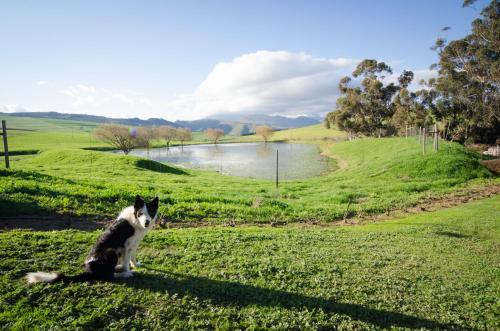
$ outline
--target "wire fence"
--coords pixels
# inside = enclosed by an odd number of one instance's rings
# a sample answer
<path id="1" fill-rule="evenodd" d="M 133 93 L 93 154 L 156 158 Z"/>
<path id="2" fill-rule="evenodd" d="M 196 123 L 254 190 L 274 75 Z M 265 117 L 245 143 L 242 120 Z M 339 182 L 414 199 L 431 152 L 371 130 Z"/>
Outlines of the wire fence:
<path id="1" fill-rule="evenodd" d="M 66 120 L 57 120 L 8 117 L 2 120 L 3 151 L 0 151 L 5 160 L 6 167 L 12 167 L 13 157 L 19 157 L 37 154 L 42 151 L 50 150 L 80 149 L 89 151 L 88 163 L 88 171 L 91 178 L 94 161 L 94 152 L 108 151 L 115 153 L 120 153 L 115 146 L 96 138 L 94 132 L 100 125 L 99 123 L 88 123 Z M 146 144 L 139 156 L 148 160 L 141 161 L 140 166 L 149 170 L 160 172 L 172 171 L 163 162 L 169 151 L 155 147 L 161 147 L 174 146 L 195 143 L 207 143 L 211 141 L 200 132 L 194 132 L 191 138 L 192 142 L 176 140 L 154 139 Z M 406 126 L 404 137 L 417 137 L 423 155 L 431 151 L 439 151 L 443 133 L 439 131 L 437 125 L 423 127 L 413 126 Z M 335 141 L 342 141 L 347 139 L 338 139 Z"/>
<path id="2" fill-rule="evenodd" d="M 54 178 L 54 183 L 61 179 L 76 182 L 74 186 L 68 184 L 59 189 L 42 187 L 42 191 L 32 191 L 38 188 L 26 188 L 27 194 L 38 194 L 43 199 L 56 199 L 64 203 L 65 195 L 60 193 L 61 190 L 79 190 L 67 195 L 73 200 L 70 210 L 77 204 L 84 203 L 95 209 L 89 215 L 103 214 L 107 207 L 99 207 L 100 203 L 110 202 L 123 204 L 130 200 L 136 192 L 143 192 L 146 196 L 157 195 L 169 200 L 169 189 L 164 183 L 189 182 L 189 178 L 182 176 L 167 176 L 169 180 L 161 183 L 155 183 L 155 175 L 141 171 L 145 170 L 169 174 L 189 175 L 194 172 L 175 166 L 170 166 L 169 151 L 164 141 L 155 140 L 148 147 L 134 153 L 139 158 L 129 158 L 113 157 L 112 154 L 124 154 L 109 144 L 95 137 L 95 130 L 101 125 L 97 123 L 83 123 L 71 121 L 6 118 L 2 122 L 2 136 L 4 149 L 0 151 L 6 163 L 6 167 L 28 172 L 33 171 L 41 174 L 41 181 L 45 175 Z M 407 126 L 403 138 L 418 140 L 422 155 L 439 150 L 442 144 L 439 131 L 436 125 L 425 127 Z M 286 190 L 286 170 L 282 168 L 289 162 L 287 151 L 282 144 L 279 151 L 273 150 L 273 163 L 271 171 L 275 172 L 275 177 L 271 185 L 277 190 Z M 190 143 L 205 143 L 209 142 L 201 133 L 193 133 L 193 139 Z M 172 141 L 170 145 L 181 145 L 181 141 Z M 336 139 L 334 143 L 341 143 L 344 139 Z M 82 213 L 88 213 L 81 207 Z M 5 175 L 14 174 L 7 171 Z M 292 154 L 298 154 L 295 149 Z"/>

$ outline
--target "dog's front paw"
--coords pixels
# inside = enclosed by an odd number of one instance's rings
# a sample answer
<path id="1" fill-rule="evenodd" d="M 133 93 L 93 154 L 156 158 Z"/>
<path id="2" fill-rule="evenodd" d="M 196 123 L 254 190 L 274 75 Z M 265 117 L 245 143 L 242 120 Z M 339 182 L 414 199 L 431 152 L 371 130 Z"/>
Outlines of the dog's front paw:
<path id="1" fill-rule="evenodd" d="M 119 264 L 115 266 L 115 271 L 120 272 L 124 271 L 123 270 L 123 265 L 121 264 Z"/>
<path id="2" fill-rule="evenodd" d="M 134 263 L 135 262 L 131 262 L 131 266 L 134 268 L 140 267 L 142 264 L 141 262 L 137 261 Z"/>
<path id="3" fill-rule="evenodd" d="M 116 278 L 129 278 L 133 276 L 133 273 L 130 271 L 124 271 L 126 272 L 115 273 L 114 276 Z"/>

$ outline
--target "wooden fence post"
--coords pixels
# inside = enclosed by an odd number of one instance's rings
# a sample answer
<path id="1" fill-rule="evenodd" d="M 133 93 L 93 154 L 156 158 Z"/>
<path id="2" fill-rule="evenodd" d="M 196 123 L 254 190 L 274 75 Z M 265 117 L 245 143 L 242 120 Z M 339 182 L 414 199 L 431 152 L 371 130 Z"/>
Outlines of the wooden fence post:
<path id="1" fill-rule="evenodd" d="M 279 174 L 278 171 L 279 159 L 278 148 L 276 151 L 276 190 L 278 187 L 279 182 L 278 179 L 279 178 L 278 175 Z"/>
<path id="2" fill-rule="evenodd" d="M 2 120 L 2 132 L 4 148 L 5 164 L 6 168 L 10 168 L 9 156 L 8 149 L 7 134 L 6 121 L 4 120 Z"/>
<path id="3" fill-rule="evenodd" d="M 437 128 L 437 124 L 434 125 L 433 140 L 433 147 L 434 151 L 437 151 L 437 145 L 438 135 Z"/>
<path id="4" fill-rule="evenodd" d="M 426 143 L 426 128 L 424 127 L 422 131 L 422 151 L 423 155 L 425 155 Z"/>
<path id="5" fill-rule="evenodd" d="M 437 132 L 437 127 L 436 130 L 436 151 L 440 150 L 439 149 L 439 140 L 440 138 L 438 130 Z"/>

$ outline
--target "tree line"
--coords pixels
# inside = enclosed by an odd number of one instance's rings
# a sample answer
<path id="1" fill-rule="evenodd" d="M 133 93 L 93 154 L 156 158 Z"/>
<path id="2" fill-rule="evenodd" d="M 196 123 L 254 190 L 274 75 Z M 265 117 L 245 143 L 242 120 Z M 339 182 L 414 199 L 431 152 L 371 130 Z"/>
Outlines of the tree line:
<path id="1" fill-rule="evenodd" d="M 179 141 L 183 146 L 185 142 L 193 140 L 192 131 L 188 128 L 177 128 L 169 126 L 149 127 L 141 127 L 135 128 L 117 124 L 103 124 L 94 130 L 93 134 L 95 138 L 108 143 L 117 149 L 122 151 L 126 156 L 135 148 L 145 148 L 149 151 L 154 141 L 162 142 L 166 144 L 168 149 L 173 141 Z M 221 138 L 226 134 L 222 129 L 213 128 L 209 128 L 204 131 L 205 136 L 213 143 L 217 144 Z M 256 134 L 261 136 L 266 143 L 273 133 L 273 129 L 269 126 L 265 125 L 256 126 Z"/>
<path id="2" fill-rule="evenodd" d="M 386 63 L 371 59 L 366 59 L 360 62 L 350 76 L 343 77 L 340 81 L 338 87 L 340 95 L 336 103 L 336 110 L 327 114 L 325 121 L 325 127 L 335 126 L 339 129 L 346 131 L 349 137 L 403 135 L 408 126 L 418 126 L 425 127 L 436 123 L 444 139 L 457 141 L 463 143 L 497 143 L 500 136 L 500 60 L 500 4 L 498 0 L 492 0 L 481 12 L 480 17 L 473 21 L 471 33 L 464 38 L 448 42 L 440 37 L 432 48 L 439 55 L 439 62 L 430 66 L 437 71 L 438 77 L 419 81 L 420 89 L 410 90 L 409 86 L 414 78 L 414 72 L 405 70 L 396 80 L 390 81 L 393 69 Z M 465 0 L 463 6 L 471 6 L 476 0 Z M 448 31 L 450 27 L 445 27 L 442 31 Z"/>
<path id="3" fill-rule="evenodd" d="M 127 155 L 135 148 L 145 148 L 149 150 L 152 146 L 153 141 L 164 142 L 169 148 L 172 141 L 180 141 L 182 146 L 187 141 L 192 141 L 192 131 L 188 128 L 175 128 L 170 126 L 146 127 L 131 128 L 123 125 L 115 124 L 103 124 L 94 130 L 93 134 L 98 139 L 106 142 L 118 149 Z"/>

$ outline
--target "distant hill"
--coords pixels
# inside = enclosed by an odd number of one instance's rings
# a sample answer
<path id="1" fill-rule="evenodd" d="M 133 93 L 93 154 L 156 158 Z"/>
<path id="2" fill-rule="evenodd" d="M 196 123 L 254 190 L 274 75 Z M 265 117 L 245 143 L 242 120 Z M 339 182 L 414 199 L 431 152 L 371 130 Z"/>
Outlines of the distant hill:
<path id="1" fill-rule="evenodd" d="M 256 124 L 265 124 L 277 129 L 284 129 L 295 128 L 313 125 L 319 123 L 319 121 L 315 119 L 303 116 L 301 116 L 294 118 L 290 118 L 282 116 L 273 116 L 258 114 L 254 115 L 248 115 L 242 118 L 241 122 Z"/>
<path id="2" fill-rule="evenodd" d="M 250 124 L 246 123 L 235 123 L 232 127 L 232 131 L 228 134 L 238 136 L 249 135 L 255 133 L 255 125 Z"/>
<path id="3" fill-rule="evenodd" d="M 200 119 L 202 120 L 184 121 L 175 121 L 176 126 L 189 128 L 193 131 L 202 131 L 208 128 L 214 128 L 221 129 L 227 134 L 232 131 L 233 126 L 230 124 L 224 123 L 218 120 L 212 119 Z"/>
<path id="4" fill-rule="evenodd" d="M 0 112 L 2 114 L 20 117 L 45 118 L 54 119 L 58 119 L 78 121 L 88 122 L 103 123 L 114 123 L 133 126 L 151 126 L 168 125 L 178 127 L 178 125 L 173 122 L 158 118 L 152 118 L 145 120 L 137 118 L 110 118 L 102 116 L 81 114 L 74 114 L 54 112 L 25 112 L 3 113 Z"/>
<path id="5" fill-rule="evenodd" d="M 68 120 L 97 123 L 114 123 L 132 126 L 156 126 L 167 125 L 175 127 L 184 127 L 189 128 L 193 131 L 202 131 L 208 128 L 215 128 L 222 129 L 226 134 L 237 135 L 246 135 L 254 133 L 256 125 L 268 125 L 278 130 L 303 127 L 319 123 L 318 120 L 303 116 L 295 118 L 290 118 L 282 116 L 272 116 L 260 114 L 254 115 L 248 115 L 241 117 L 238 115 L 226 116 L 225 118 L 211 119 L 204 119 L 189 121 L 178 121 L 174 122 L 159 118 L 152 118 L 144 120 L 137 118 L 111 118 L 103 116 L 80 114 L 76 114 L 53 112 L 27 112 L 5 113 L 0 113 L 2 114 L 20 117 L 42 118 Z"/>

